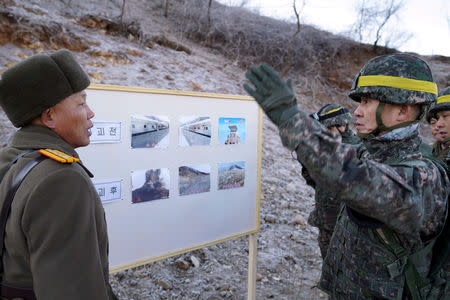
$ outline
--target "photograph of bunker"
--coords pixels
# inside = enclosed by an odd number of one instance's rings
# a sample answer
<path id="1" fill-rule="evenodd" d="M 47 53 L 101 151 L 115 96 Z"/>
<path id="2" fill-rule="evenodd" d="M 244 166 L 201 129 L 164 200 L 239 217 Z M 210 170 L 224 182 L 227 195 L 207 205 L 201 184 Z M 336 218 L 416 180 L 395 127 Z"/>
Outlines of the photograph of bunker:
<path id="1" fill-rule="evenodd" d="M 180 117 L 179 122 L 180 123 L 179 130 L 179 146 L 184 146 L 209 145 L 211 140 L 211 120 L 209 117 L 187 116 L 185 117 Z"/>
<path id="2" fill-rule="evenodd" d="M 239 161 L 237 162 L 232 162 L 218 163 L 218 188 L 219 190 L 236 188 L 244 186 L 245 172 L 245 161 Z"/>
<path id="3" fill-rule="evenodd" d="M 164 148 L 168 146 L 169 142 L 169 119 L 164 116 L 132 116 L 131 119 L 131 148 Z"/>
<path id="4" fill-rule="evenodd" d="M 223 144 L 228 145 L 244 143 L 246 138 L 246 134 L 245 119 L 243 118 L 219 118 L 219 144 Z"/>
<path id="5" fill-rule="evenodd" d="M 169 197 L 170 176 L 168 168 L 162 168 L 160 169 L 138 170 L 132 172 L 132 203 L 138 203 L 145 202 L 153 200 L 164 199 Z"/>
<path id="6" fill-rule="evenodd" d="M 189 166 L 183 166 L 179 167 L 179 195 L 186 195 L 199 193 L 210 192 L 210 165 L 206 164 L 205 165 Z"/>

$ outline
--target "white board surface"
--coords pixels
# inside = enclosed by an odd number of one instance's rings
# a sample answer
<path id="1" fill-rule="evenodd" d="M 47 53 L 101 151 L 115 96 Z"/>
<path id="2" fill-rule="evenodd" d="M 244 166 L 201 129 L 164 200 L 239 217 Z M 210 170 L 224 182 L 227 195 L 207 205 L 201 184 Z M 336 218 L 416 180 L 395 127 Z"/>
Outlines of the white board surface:
<path id="1" fill-rule="evenodd" d="M 92 181 L 98 185 L 104 195 L 107 188 L 104 205 L 108 227 L 110 271 L 114 272 L 196 249 L 233 238 L 259 231 L 259 208 L 261 139 L 262 123 L 261 112 L 256 102 L 249 97 L 124 87 L 119 86 L 91 85 L 87 91 L 87 103 L 95 113 L 93 120 L 105 128 L 98 131 L 108 131 L 107 125 L 112 124 L 114 134 L 120 132 L 120 137 L 101 140 L 77 150 L 83 162 L 95 176 Z M 168 118 L 169 130 L 164 140 L 164 147 L 142 148 L 131 148 L 132 131 L 131 116 L 164 116 L 161 127 L 167 127 Z M 161 169 L 165 179 L 169 196 L 161 199 L 137 203 L 132 203 L 132 172 L 140 170 Z M 210 145 L 181 146 L 179 135 L 183 132 L 179 128 L 183 116 L 210 117 Z M 194 194 L 180 195 L 179 178 L 179 170 L 180 166 L 200 166 L 210 172 L 210 190 Z M 219 144 L 219 118 L 241 118 L 245 120 L 245 141 L 237 144 Z M 243 186 L 235 185 L 224 185 L 231 188 L 219 189 L 218 168 L 229 162 L 244 163 L 245 177 Z M 140 126 L 145 123 L 139 117 L 135 117 Z M 203 167 L 209 164 L 209 169 Z M 99 135 L 93 134 L 91 138 Z"/>

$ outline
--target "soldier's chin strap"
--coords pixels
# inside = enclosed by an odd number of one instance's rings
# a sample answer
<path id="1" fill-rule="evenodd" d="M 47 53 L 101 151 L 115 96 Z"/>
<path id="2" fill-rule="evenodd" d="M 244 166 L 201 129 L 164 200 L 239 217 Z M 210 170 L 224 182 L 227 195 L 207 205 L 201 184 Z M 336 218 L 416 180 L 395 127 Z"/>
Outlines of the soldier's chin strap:
<path id="1" fill-rule="evenodd" d="M 389 127 L 383 124 L 381 114 L 382 116 L 382 111 L 385 104 L 384 102 L 379 102 L 379 103 L 376 110 L 376 118 L 377 128 L 373 131 L 369 133 L 365 134 L 363 133 L 359 133 L 357 134 L 359 138 L 363 140 L 380 135 L 381 132 L 386 133 L 402 127 L 406 127 L 413 124 L 417 123 L 421 120 L 419 119 L 402 122 L 393 126 Z"/>

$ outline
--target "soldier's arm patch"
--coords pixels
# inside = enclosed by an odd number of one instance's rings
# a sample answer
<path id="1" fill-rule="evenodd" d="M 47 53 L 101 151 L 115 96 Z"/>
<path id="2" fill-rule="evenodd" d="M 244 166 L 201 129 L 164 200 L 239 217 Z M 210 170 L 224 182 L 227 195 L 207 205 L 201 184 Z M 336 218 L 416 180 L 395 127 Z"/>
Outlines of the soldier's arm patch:
<path id="1" fill-rule="evenodd" d="M 71 163 L 80 161 L 78 158 L 71 156 L 62 152 L 58 150 L 48 149 L 42 149 L 38 150 L 38 152 L 52 159 L 61 163 Z"/>

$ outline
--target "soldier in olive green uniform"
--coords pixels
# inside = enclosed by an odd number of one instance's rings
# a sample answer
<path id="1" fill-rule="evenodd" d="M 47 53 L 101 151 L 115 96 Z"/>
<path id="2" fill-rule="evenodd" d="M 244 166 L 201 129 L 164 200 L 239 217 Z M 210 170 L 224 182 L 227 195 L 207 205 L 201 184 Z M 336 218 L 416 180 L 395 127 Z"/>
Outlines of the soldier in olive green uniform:
<path id="1" fill-rule="evenodd" d="M 92 124 L 90 120 L 94 115 L 87 104 L 85 89 L 91 81 L 69 51 L 61 50 L 49 55 L 34 55 L 3 72 L 0 84 L 0 103 L 13 125 L 20 128 L 14 135 L 10 145 L 0 152 L 0 174 L 6 173 L 0 185 L 0 207 L 4 203 L 12 183 L 27 163 L 43 155 L 48 156 L 29 171 L 15 194 L 5 228 L 1 295 L 1 299 L 66 299 L 101 300 L 116 299 L 109 283 L 107 228 L 102 204 L 91 181 L 92 175 L 79 159 L 75 148 L 88 145 Z M 20 153 L 24 153 L 8 171 L 8 166 Z"/>
<path id="2" fill-rule="evenodd" d="M 436 161 L 423 157 L 420 151 L 421 140 L 418 134 L 418 122 L 425 113 L 428 105 L 437 99 L 437 87 L 433 80 L 430 68 L 424 61 L 414 56 L 402 54 L 392 54 L 371 59 L 356 76 L 349 96 L 360 104 L 354 114 L 356 118 L 356 128 L 364 146 L 358 147 L 341 143 L 341 139 L 299 110 L 290 80 L 284 82 L 269 65 L 252 66 L 246 76 L 255 88 L 245 84 L 244 88 L 254 97 L 269 117 L 279 128 L 282 142 L 288 149 L 295 150 L 299 161 L 305 165 L 318 188 L 337 192 L 337 200 L 341 202 L 342 206 L 322 269 L 322 275 L 318 286 L 334 299 L 448 299 L 450 295 L 448 280 L 441 267 L 430 273 L 433 246 L 444 225 L 447 209 L 446 205 L 450 187 L 444 165 Z"/>
<path id="3" fill-rule="evenodd" d="M 429 110 L 428 114 L 430 119 L 434 119 L 436 123 L 434 124 L 435 128 L 435 135 L 436 141 L 433 145 L 433 155 L 438 158 L 444 160 L 450 168 L 450 100 L 450 87 L 448 87 L 440 91 L 437 102 L 432 105 Z"/>
<path id="4" fill-rule="evenodd" d="M 322 257 L 325 258 L 330 240 L 333 232 L 339 210 L 340 203 L 336 199 L 336 192 L 322 189 L 316 189 L 315 194 L 315 207 L 309 216 L 308 221 L 309 224 L 319 229 L 318 242 Z M 330 130 L 340 134 L 343 143 L 351 144 L 355 144 L 359 143 L 359 140 L 351 130 L 348 125 L 351 120 L 351 115 L 346 108 L 337 104 L 327 104 L 321 108 L 318 112 L 310 115 Z M 308 184 L 314 188 L 315 188 L 315 183 L 304 166 L 302 169 L 302 174 Z"/>

